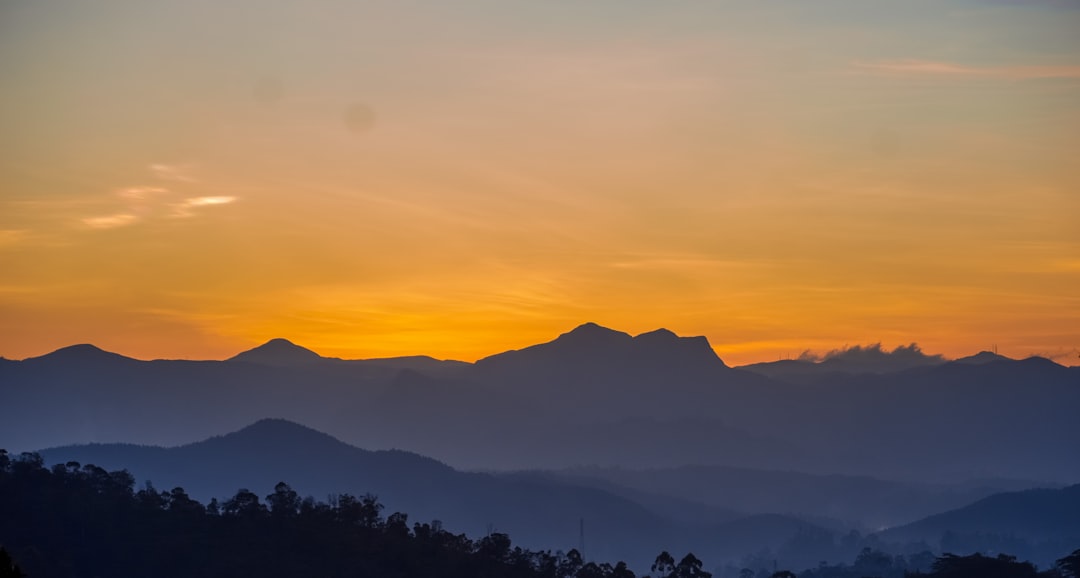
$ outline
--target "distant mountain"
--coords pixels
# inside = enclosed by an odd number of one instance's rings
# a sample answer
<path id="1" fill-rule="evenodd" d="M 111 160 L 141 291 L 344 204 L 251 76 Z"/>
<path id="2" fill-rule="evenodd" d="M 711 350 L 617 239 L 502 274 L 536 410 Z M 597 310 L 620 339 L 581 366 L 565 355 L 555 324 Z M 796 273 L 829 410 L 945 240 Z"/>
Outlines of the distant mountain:
<path id="1" fill-rule="evenodd" d="M 907 346 L 899 346 L 891 351 L 885 350 L 880 343 L 866 346 L 856 346 L 830 352 L 820 357 L 806 354 L 798 359 L 782 360 L 745 365 L 738 368 L 792 383 L 813 383 L 845 375 L 870 374 L 882 374 L 924 367 L 940 365 L 948 361 L 941 355 L 927 355 L 914 343 Z"/>
<path id="2" fill-rule="evenodd" d="M 324 361 L 324 358 L 312 350 L 302 347 L 282 338 L 275 338 L 262 345 L 236 355 L 228 360 L 232 362 L 243 362 L 279 366 L 288 366 L 308 364 Z"/>
<path id="3" fill-rule="evenodd" d="M 663 329 L 635 336 L 587 323 L 549 342 L 492 356 L 473 364 L 416 357 L 370 360 L 328 359 L 281 339 L 224 361 L 134 360 L 81 345 L 37 358 L 0 363 L 0 406 L 11 409 L 0 422 L 0 440 L 13 451 L 83 442 L 133 442 L 166 445 L 187 443 L 273 416 L 309 424 L 338 438 L 374 449 L 407 448 L 461 467 L 493 469 L 559 468 L 587 464 L 647 468 L 700 464 L 937 482 L 996 477 L 1070 482 L 1080 478 L 1080 463 L 1073 458 L 1080 441 L 1080 425 L 1072 408 L 1080 406 L 1080 368 L 1066 368 L 1044 359 L 932 363 L 912 345 L 899 356 L 929 363 L 886 373 L 828 371 L 829 361 L 813 365 L 827 369 L 812 381 L 796 383 L 725 365 L 703 337 L 683 338 Z M 857 355 L 872 358 L 899 354 L 871 349 Z"/>
<path id="4" fill-rule="evenodd" d="M 605 421 L 645 415 L 661 419 L 690 414 L 699 417 L 717 417 L 713 408 L 721 404 L 738 402 L 748 395 L 759 398 L 768 393 L 763 389 L 755 393 L 753 388 L 767 388 L 766 381 L 756 375 L 731 369 L 718 357 L 705 337 L 680 337 L 664 328 L 635 336 L 587 323 L 549 342 L 491 356 L 477 361 L 469 376 L 474 380 L 515 393 L 539 408 L 559 412 L 579 420 L 594 420 L 599 414 Z"/>
<path id="5" fill-rule="evenodd" d="M 75 367 L 86 368 L 113 363 L 135 362 L 136 360 L 111 352 L 103 350 L 91 344 L 78 344 L 62 348 L 45 355 L 25 360 L 25 362 L 34 365 L 57 364 L 63 364 L 69 367 Z"/>
<path id="6" fill-rule="evenodd" d="M 695 501 L 715 507 L 757 513 L 787 514 L 807 519 L 834 520 L 847 527 L 859 526 L 874 529 L 910 522 L 931 514 L 966 505 L 1020 483 L 1025 488 L 1038 487 L 1038 482 L 987 482 L 974 485 L 935 485 L 892 481 L 863 476 L 814 475 L 790 471 L 760 470 L 719 466 L 683 466 L 670 468 L 641 469 L 582 467 L 562 470 L 557 473 L 578 484 L 588 485 L 599 482 L 603 488 L 614 485 L 652 494 Z"/>
<path id="7" fill-rule="evenodd" d="M 633 337 L 628 334 L 602 327 L 594 323 L 586 323 L 562 335 L 550 342 L 498 354 L 479 360 L 476 365 L 480 368 L 489 371 L 528 366 L 543 370 L 590 370 L 598 368 L 609 368 L 613 364 L 629 364 L 639 367 L 660 366 L 670 369 L 684 367 L 716 369 L 727 367 L 713 350 L 705 337 L 680 337 L 665 329 L 660 329 Z"/>
<path id="8" fill-rule="evenodd" d="M 977 354 L 961 358 L 954 360 L 955 363 L 974 364 L 981 364 L 1004 361 L 1013 361 L 1012 359 L 993 352 L 986 351 L 982 351 Z"/>
<path id="9" fill-rule="evenodd" d="M 881 538 L 893 540 L 926 540 L 932 542 L 939 540 L 944 532 L 964 534 L 992 534 L 1018 536 L 1038 540 L 1070 540 L 1080 544 L 1080 484 L 1058 489 L 1035 489 L 995 494 L 961 508 L 933 515 L 906 525 L 881 532 Z"/>
<path id="10" fill-rule="evenodd" d="M 480 537 L 492 529 L 510 534 L 517 543 L 533 548 L 568 550 L 578 545 L 580 524 L 583 519 L 587 533 L 586 553 L 594 560 L 624 559 L 644 568 L 661 549 L 690 548 L 702 554 L 733 555 L 734 550 L 717 546 L 734 540 L 739 518 L 725 514 L 721 520 L 704 519 L 690 526 L 606 490 L 531 476 L 501 476 L 457 471 L 432 459 L 401 451 L 368 451 L 352 447 L 317 431 L 281 419 L 263 420 L 234 433 L 183 446 L 167 448 L 114 444 L 101 444 L 48 449 L 40 452 L 48 464 L 76 461 L 113 469 L 127 468 L 141 481 L 150 481 L 161 491 L 179 486 L 198 499 L 231 497 L 239 488 L 247 488 L 264 497 L 277 482 L 285 481 L 302 495 L 326 496 L 346 492 L 359 496 L 373 492 L 387 508 L 386 513 L 401 511 L 408 513 L 411 521 L 441 520 L 447 528 Z M 761 543 L 782 542 L 807 523 L 780 517 L 768 523 L 746 522 L 756 527 Z"/>
<path id="11" fill-rule="evenodd" d="M 1030 559 L 1044 566 L 1074 550 L 1080 542 L 1080 483 L 1060 489 L 1036 489 L 996 494 L 961 508 L 930 516 L 915 522 L 881 532 L 878 538 L 891 542 L 923 542 L 954 553 L 967 553 L 990 549 L 998 550 L 1005 549 L 1025 559 Z"/>

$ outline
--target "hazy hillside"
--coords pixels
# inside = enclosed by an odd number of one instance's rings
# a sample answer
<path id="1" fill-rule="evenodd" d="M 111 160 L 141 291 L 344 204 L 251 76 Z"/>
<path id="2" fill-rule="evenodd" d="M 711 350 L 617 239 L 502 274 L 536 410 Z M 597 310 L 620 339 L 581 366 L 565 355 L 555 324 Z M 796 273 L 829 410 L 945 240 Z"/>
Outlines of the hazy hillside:
<path id="1" fill-rule="evenodd" d="M 884 540 L 894 542 L 925 542 L 946 551 L 961 553 L 979 551 L 1008 551 L 1025 559 L 1029 559 L 1044 565 L 1076 549 L 1080 541 L 1080 483 L 1061 489 L 1036 489 L 995 494 L 964 507 L 930 516 L 912 523 L 884 531 L 879 536 Z"/>
<path id="2" fill-rule="evenodd" d="M 746 512 L 791 514 L 811 518 L 832 519 L 853 527 L 874 530 L 913 521 L 929 515 L 969 504 L 989 495 L 1009 489 L 1019 482 L 1006 483 L 989 481 L 974 487 L 966 485 L 935 485 L 893 481 L 861 476 L 813 475 L 791 471 L 757 470 L 719 466 L 684 466 L 675 468 L 636 470 L 613 468 L 586 467 L 561 470 L 558 474 L 581 485 L 601 481 L 641 491 L 696 501 L 716 507 L 741 510 Z M 1038 487 L 1038 482 L 1028 482 L 1024 487 Z"/>

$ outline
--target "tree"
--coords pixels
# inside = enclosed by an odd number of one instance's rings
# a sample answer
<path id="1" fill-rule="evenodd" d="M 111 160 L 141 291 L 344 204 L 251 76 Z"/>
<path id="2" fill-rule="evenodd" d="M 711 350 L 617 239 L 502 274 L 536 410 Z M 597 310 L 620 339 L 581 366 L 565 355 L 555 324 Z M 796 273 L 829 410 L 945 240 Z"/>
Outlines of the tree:
<path id="1" fill-rule="evenodd" d="M 260 503 L 258 496 L 246 488 L 242 488 L 231 498 L 224 503 L 222 509 L 223 514 L 227 516 L 253 518 L 257 518 L 266 513 L 266 506 Z"/>
<path id="2" fill-rule="evenodd" d="M 181 512 L 190 517 L 194 517 L 206 513 L 206 509 L 197 501 L 189 497 L 184 489 L 180 487 L 176 487 L 169 493 L 168 502 L 168 510 L 175 512 Z"/>
<path id="3" fill-rule="evenodd" d="M 674 569 L 673 577 L 678 578 L 711 578 L 711 573 L 707 572 L 703 570 L 703 562 L 691 553 L 687 553 Z"/>
<path id="4" fill-rule="evenodd" d="M 1034 578 L 1038 575 L 1035 568 L 1030 562 L 1018 562 L 1015 557 L 1001 554 L 996 557 L 989 557 L 978 553 L 968 556 L 962 556 L 946 553 L 937 559 L 933 565 L 933 572 L 928 575 L 939 578 L 966 578 L 970 577 L 993 578 Z"/>
<path id="5" fill-rule="evenodd" d="M 675 568 L 675 560 L 668 551 L 662 551 L 656 558 L 651 567 L 651 571 L 662 578 L 666 578 L 674 572 Z"/>
<path id="6" fill-rule="evenodd" d="M 348 494 L 343 494 L 337 498 L 337 506 L 335 510 L 339 519 L 345 523 L 371 529 L 382 526 L 381 511 L 384 507 L 378 503 L 376 495 L 366 494 L 362 499 L 358 499 Z"/>
<path id="7" fill-rule="evenodd" d="M 610 574 L 611 578 L 636 578 L 635 574 L 628 568 L 625 562 L 620 561 L 615 565 Z"/>
<path id="8" fill-rule="evenodd" d="M 286 517 L 292 517 L 298 514 L 301 504 L 301 500 L 298 494 L 286 482 L 280 482 L 275 485 L 274 492 L 266 497 L 266 501 L 270 508 L 272 515 L 279 518 Z"/>
<path id="9" fill-rule="evenodd" d="M 23 578 L 25 575 L 17 564 L 15 564 L 8 552 L 2 547 L 0 547 L 0 578 Z"/>
<path id="10" fill-rule="evenodd" d="M 1056 565 L 1061 574 L 1067 578 L 1080 578 L 1080 549 L 1076 549 L 1070 554 L 1056 561 Z"/>
<path id="11" fill-rule="evenodd" d="M 579 551 L 575 549 L 571 549 L 565 556 L 560 557 L 557 567 L 558 569 L 558 576 L 566 578 L 575 576 L 584 564 L 582 557 Z"/>

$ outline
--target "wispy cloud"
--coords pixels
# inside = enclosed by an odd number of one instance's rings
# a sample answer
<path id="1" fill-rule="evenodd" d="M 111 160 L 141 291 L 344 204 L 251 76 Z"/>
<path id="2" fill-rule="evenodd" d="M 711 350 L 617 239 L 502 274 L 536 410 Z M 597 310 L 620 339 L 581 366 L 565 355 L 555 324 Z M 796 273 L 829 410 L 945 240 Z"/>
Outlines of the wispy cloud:
<path id="1" fill-rule="evenodd" d="M 131 214 L 124 213 L 106 216 L 94 217 L 82 219 L 83 224 L 95 229 L 109 229 L 131 225 L 138 221 L 138 216 Z"/>
<path id="2" fill-rule="evenodd" d="M 953 78 L 1018 80 L 1063 78 L 1080 79 L 1080 65 L 1032 65 L 1010 66 L 970 66 L 944 61 L 905 59 L 864 62 L 858 61 L 852 64 L 855 69 L 861 72 L 873 74 L 907 76 L 932 76 Z"/>
<path id="3" fill-rule="evenodd" d="M 177 165 L 160 163 L 150 164 L 148 168 L 155 177 L 162 180 L 173 181 L 188 183 L 195 183 L 199 182 L 192 174 L 193 165 Z"/>
<path id="4" fill-rule="evenodd" d="M 196 215 L 195 209 L 234 203 L 238 197 L 230 196 L 202 196 L 188 197 L 178 201 L 176 197 L 183 193 L 175 189 L 205 188 L 191 174 L 192 165 L 177 165 L 156 163 L 148 165 L 147 169 L 154 178 L 178 183 L 170 187 L 142 184 L 123 187 L 114 190 L 115 196 L 126 201 L 112 214 L 86 217 L 80 220 L 83 226 L 93 229 L 110 229 L 127 226 L 164 217 L 191 217 Z"/>
<path id="5" fill-rule="evenodd" d="M 124 198 L 135 200 L 141 200 L 156 195 L 168 193 L 168 189 L 160 187 L 142 186 L 135 186 L 122 189 L 117 191 L 117 195 Z"/>
<path id="6" fill-rule="evenodd" d="M 201 207 L 215 206 L 229 204 L 236 201 L 236 197 L 232 196 L 204 196 L 202 197 L 195 197 L 186 199 L 182 202 L 173 205 L 174 212 L 174 216 L 181 217 L 189 217 L 194 215 L 193 209 Z"/>

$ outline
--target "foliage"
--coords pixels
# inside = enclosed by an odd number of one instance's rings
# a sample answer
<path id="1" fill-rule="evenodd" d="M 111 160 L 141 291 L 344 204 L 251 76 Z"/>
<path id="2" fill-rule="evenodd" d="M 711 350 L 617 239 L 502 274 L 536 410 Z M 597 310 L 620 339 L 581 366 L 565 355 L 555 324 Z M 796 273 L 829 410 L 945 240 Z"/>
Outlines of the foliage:
<path id="1" fill-rule="evenodd" d="M 246 488 L 219 504 L 216 500 L 205 506 L 188 496 L 182 487 L 160 492 L 148 483 L 136 492 L 132 476 L 124 470 L 109 472 L 95 466 L 71 462 L 46 469 L 39 454 L 25 453 L 12 460 L 0 449 L 0 550 L 0 578 L 29 576 L 153 576 L 165 578 L 187 576 L 225 577 L 251 575 L 265 578 L 302 576 L 351 577 L 386 577 L 635 578 L 625 563 L 585 563 L 578 552 L 529 551 L 513 545 L 508 535 L 494 533 L 477 540 L 443 530 L 440 522 L 408 524 L 408 515 L 398 512 L 382 517 L 382 506 L 374 496 L 335 495 L 328 503 L 300 497 L 286 482 L 279 483 L 264 500 Z M 709 578 L 698 559 L 689 553 L 677 566 L 668 554 L 667 572 L 682 577 Z"/>

